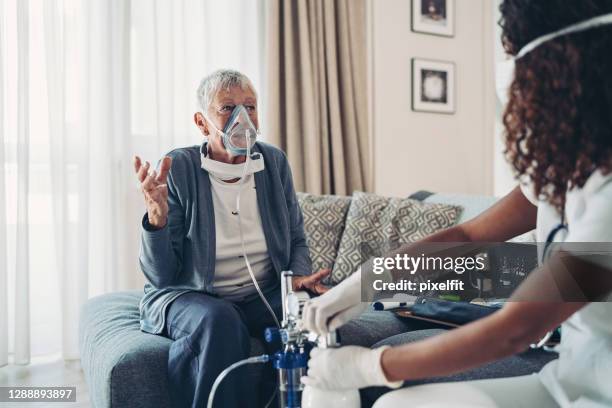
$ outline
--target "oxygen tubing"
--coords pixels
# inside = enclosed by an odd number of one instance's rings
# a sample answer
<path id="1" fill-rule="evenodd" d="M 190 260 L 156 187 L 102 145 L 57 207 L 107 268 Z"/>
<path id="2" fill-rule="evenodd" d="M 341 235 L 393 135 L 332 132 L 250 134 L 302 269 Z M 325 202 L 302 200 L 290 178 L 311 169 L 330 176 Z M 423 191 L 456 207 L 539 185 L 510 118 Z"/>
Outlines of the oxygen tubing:
<path id="1" fill-rule="evenodd" d="M 236 211 L 238 215 L 239 230 L 243 257 L 252 281 L 259 295 L 272 317 L 277 327 L 280 328 L 281 326 L 272 308 L 268 302 L 260 288 L 252 270 L 246 251 L 244 240 L 243 228 L 240 209 L 240 201 L 242 188 L 245 183 L 246 175 L 251 158 L 251 147 L 249 142 L 247 139 L 247 154 L 243 173 L 240 181 L 240 185 L 236 199 Z"/>
<path id="2" fill-rule="evenodd" d="M 217 377 L 211 389 L 208 400 L 207 404 L 207 408 L 212 408 L 216 391 L 218 387 L 225 377 L 234 369 L 244 365 L 258 363 L 265 363 L 269 361 L 269 355 L 265 354 L 264 355 L 252 357 L 245 359 L 239 361 L 231 365 L 222 371 Z"/>

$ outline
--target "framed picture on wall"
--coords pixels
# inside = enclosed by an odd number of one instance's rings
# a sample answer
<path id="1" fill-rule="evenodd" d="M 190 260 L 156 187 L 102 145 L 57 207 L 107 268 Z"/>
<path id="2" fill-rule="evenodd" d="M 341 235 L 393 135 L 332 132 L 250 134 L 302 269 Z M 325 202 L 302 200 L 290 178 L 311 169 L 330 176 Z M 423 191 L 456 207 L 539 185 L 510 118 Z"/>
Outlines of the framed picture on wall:
<path id="1" fill-rule="evenodd" d="M 455 17 L 454 6 L 455 0 L 412 0 L 412 31 L 422 33 L 445 36 L 454 37 L 454 15 Z"/>
<path id="2" fill-rule="evenodd" d="M 430 112 L 451 114 L 455 112 L 455 64 L 451 62 L 437 61 L 414 58 L 412 60 L 412 110 L 420 112 Z"/>

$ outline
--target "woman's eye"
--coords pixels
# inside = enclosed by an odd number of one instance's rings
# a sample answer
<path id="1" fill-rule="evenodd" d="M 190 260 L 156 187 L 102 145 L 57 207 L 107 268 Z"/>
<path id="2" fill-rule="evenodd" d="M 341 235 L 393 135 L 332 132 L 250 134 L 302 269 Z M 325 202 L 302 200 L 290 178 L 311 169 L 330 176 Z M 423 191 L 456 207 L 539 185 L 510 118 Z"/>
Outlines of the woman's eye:
<path id="1" fill-rule="evenodd" d="M 235 106 L 233 105 L 224 105 L 221 107 L 221 111 L 224 112 L 232 112 Z"/>
<path id="2" fill-rule="evenodd" d="M 246 107 L 247 111 L 252 112 L 254 112 L 256 110 L 256 106 L 254 105 L 246 105 Z"/>

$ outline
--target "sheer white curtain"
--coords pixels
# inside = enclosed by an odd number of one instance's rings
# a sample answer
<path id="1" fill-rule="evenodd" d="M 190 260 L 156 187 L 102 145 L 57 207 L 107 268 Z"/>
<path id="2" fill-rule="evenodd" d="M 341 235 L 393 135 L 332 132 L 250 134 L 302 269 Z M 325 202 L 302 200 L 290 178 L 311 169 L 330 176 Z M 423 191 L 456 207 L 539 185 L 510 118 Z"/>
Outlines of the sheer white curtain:
<path id="1" fill-rule="evenodd" d="M 169 149 L 202 142 L 192 122 L 195 106 L 195 90 L 201 77 L 220 66 L 238 69 L 249 75 L 259 89 L 264 89 L 261 81 L 263 6 L 260 0 L 0 0 L 0 364 L 27 364 L 35 356 L 59 353 L 66 359 L 78 358 L 77 326 L 80 306 L 90 297 L 110 291 L 141 288 L 144 282 L 137 264 L 140 221 L 144 207 L 135 183 L 131 161 L 134 153 L 154 162 Z"/>

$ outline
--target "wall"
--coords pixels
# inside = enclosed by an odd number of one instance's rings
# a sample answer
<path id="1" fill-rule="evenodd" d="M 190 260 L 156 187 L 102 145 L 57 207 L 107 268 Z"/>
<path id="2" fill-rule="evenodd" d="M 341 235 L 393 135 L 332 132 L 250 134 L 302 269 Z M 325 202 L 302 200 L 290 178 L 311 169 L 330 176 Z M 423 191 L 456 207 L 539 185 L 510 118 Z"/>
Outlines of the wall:
<path id="1" fill-rule="evenodd" d="M 405 196 L 419 189 L 477 194 L 493 194 L 494 129 L 495 105 L 493 55 L 493 3 L 489 0 L 455 0 L 455 37 L 451 38 L 411 32 L 411 0 L 369 0 L 370 66 L 371 129 L 374 184 L 375 193 L 392 196 Z M 451 115 L 415 112 L 411 111 L 411 61 L 412 57 L 451 61 L 456 64 L 456 113 Z"/>
<path id="2" fill-rule="evenodd" d="M 503 152 L 505 148 L 503 141 L 503 132 L 502 115 L 504 107 L 501 102 L 496 96 L 495 136 L 494 155 L 494 196 L 503 196 L 515 187 L 517 184 L 510 166 L 506 160 Z M 506 60 L 506 55 L 502 45 L 501 36 L 501 27 L 495 23 L 494 30 L 494 53 L 495 69 L 499 62 Z M 500 21 L 501 14 L 498 10 L 502 0 L 495 0 L 495 5 L 492 10 L 494 22 Z"/>

